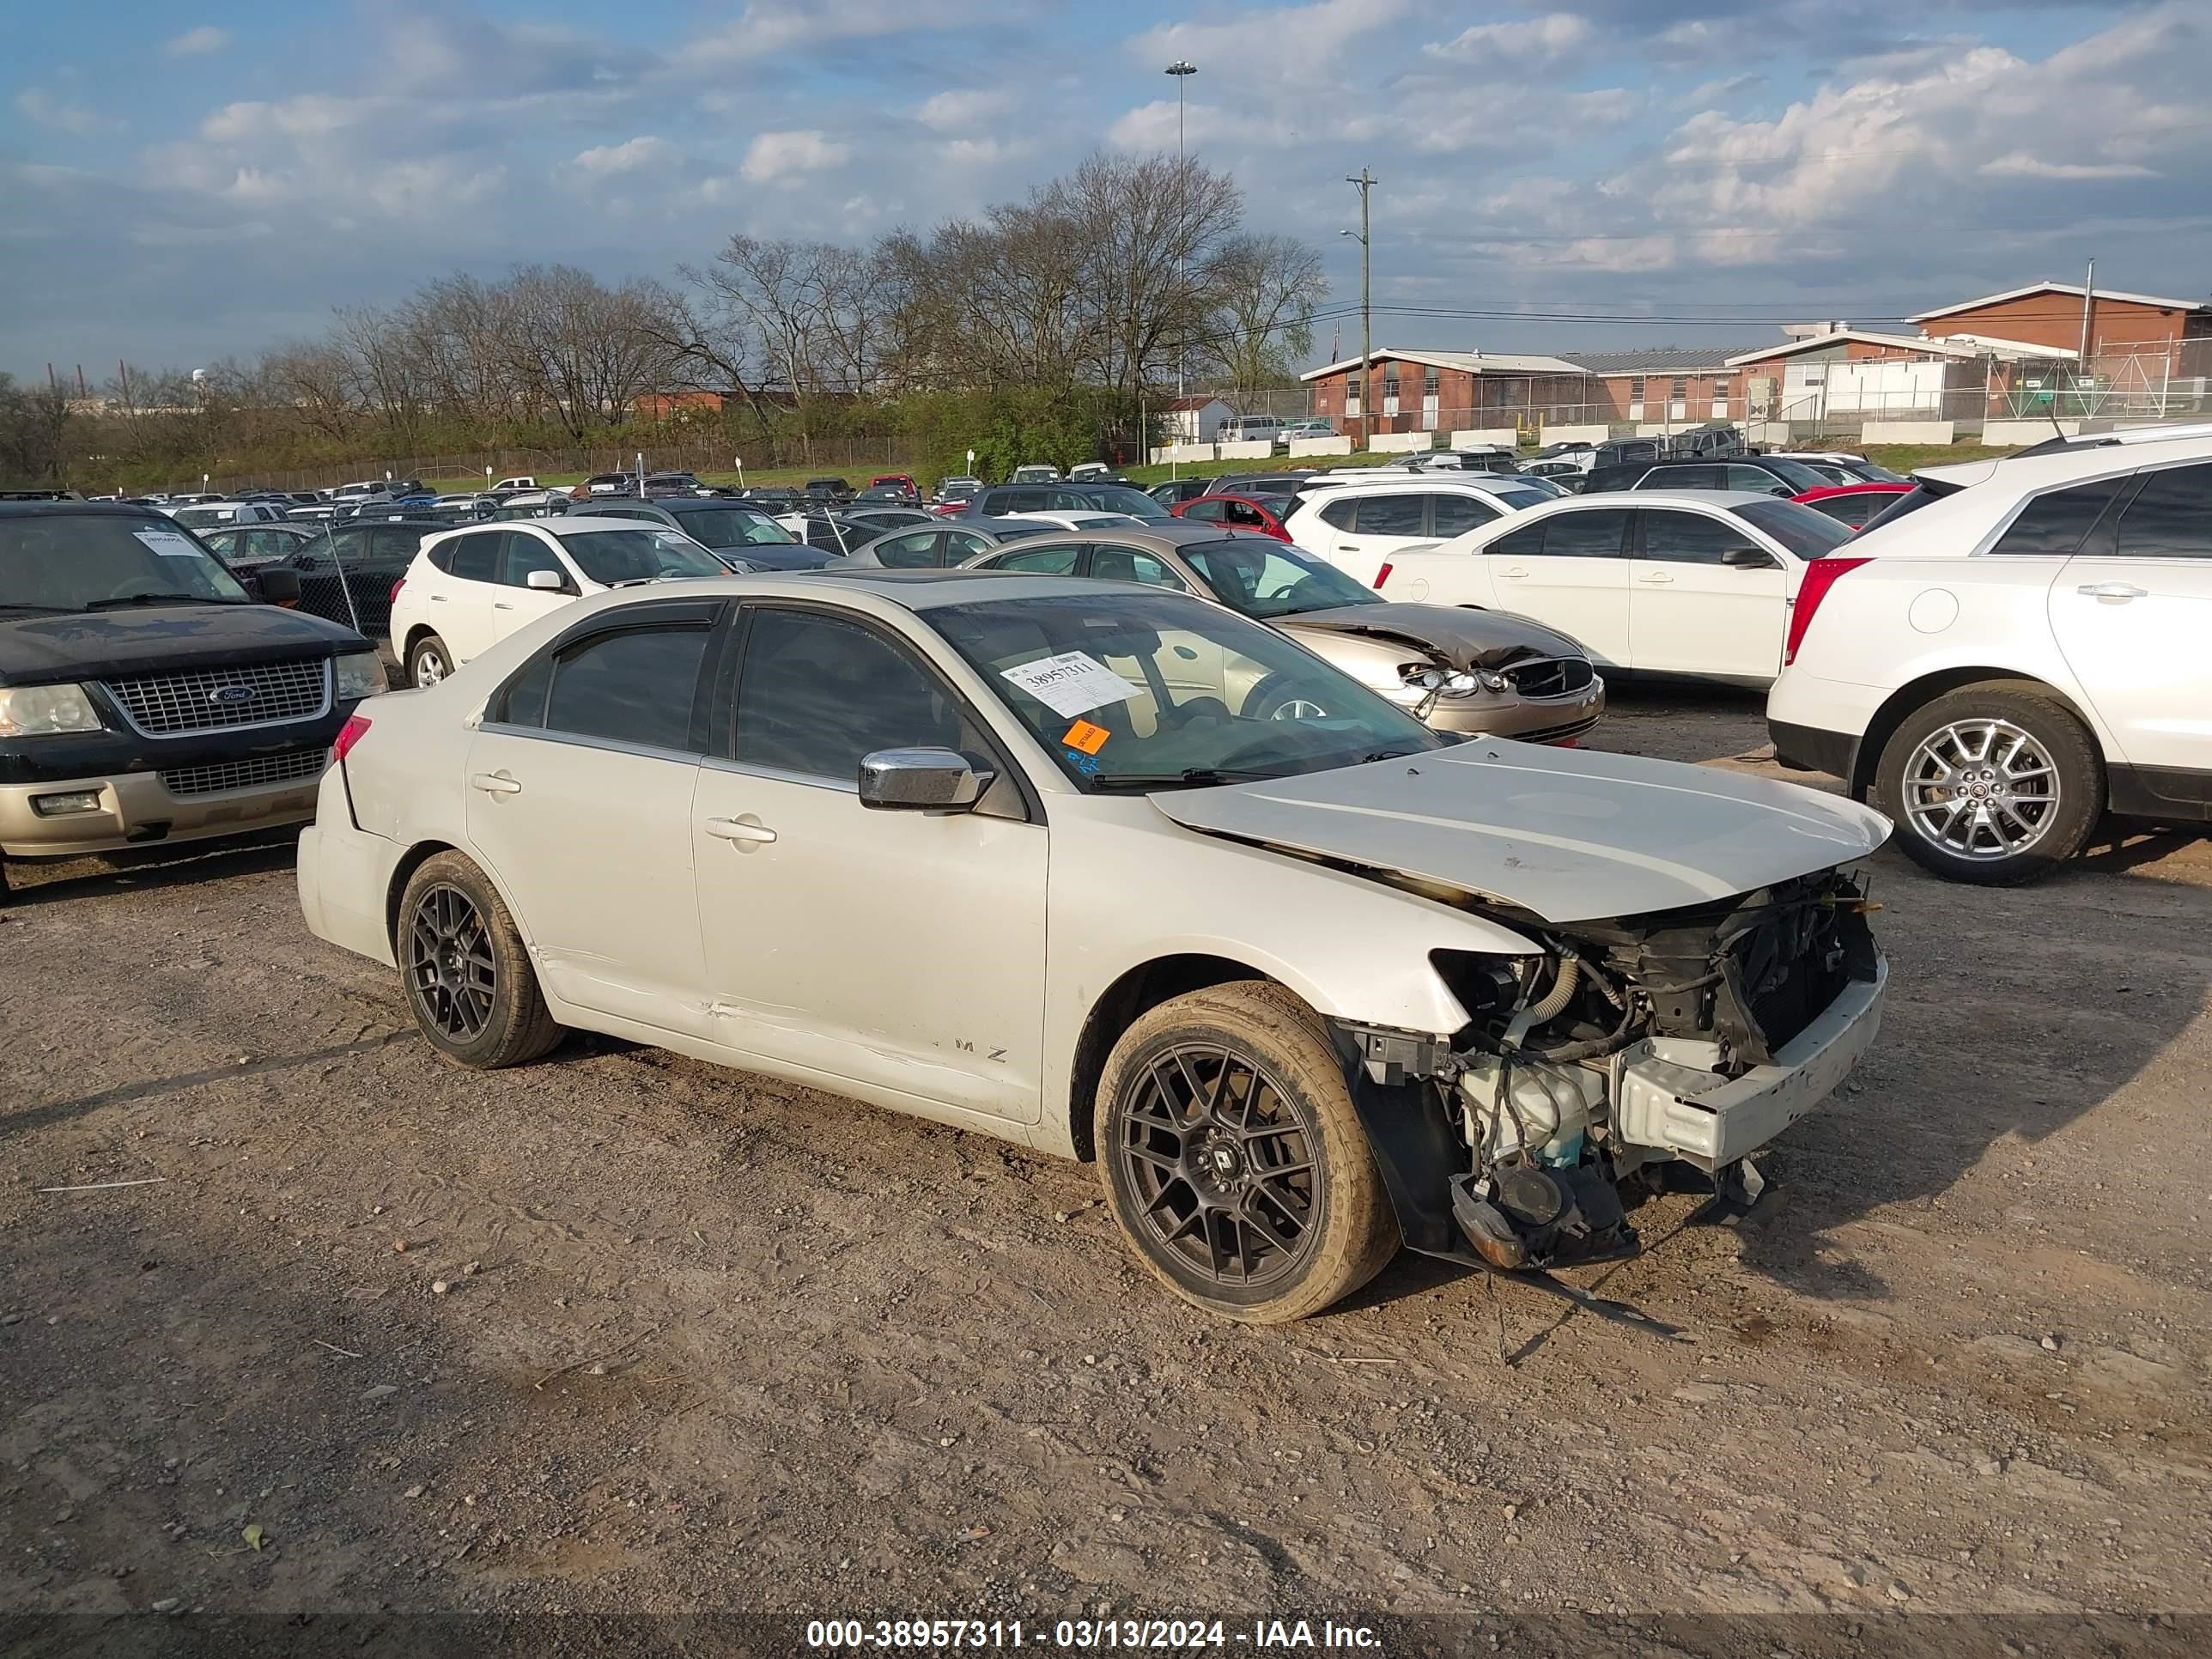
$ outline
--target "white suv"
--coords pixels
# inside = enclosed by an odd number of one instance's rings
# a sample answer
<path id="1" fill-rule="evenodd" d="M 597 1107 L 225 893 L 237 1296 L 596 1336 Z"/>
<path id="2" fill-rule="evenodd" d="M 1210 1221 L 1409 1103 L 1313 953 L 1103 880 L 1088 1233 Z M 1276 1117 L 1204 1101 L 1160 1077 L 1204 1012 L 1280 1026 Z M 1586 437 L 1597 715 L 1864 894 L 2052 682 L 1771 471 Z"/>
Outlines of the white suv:
<path id="1" fill-rule="evenodd" d="M 1809 567 L 1790 623 L 1784 672 L 1769 695 L 1767 720 L 1783 764 L 1832 773 L 1904 825 L 1904 849 L 1937 874 L 1984 884 L 2018 882 L 2045 873 L 2081 848 L 2104 811 L 2172 822 L 2212 819 L 2212 426 L 2051 442 L 2008 459 L 1930 469 L 1917 476 L 1917 489 L 1852 541 L 1847 554 Z"/>
<path id="2" fill-rule="evenodd" d="M 672 528 L 611 517 L 578 516 L 455 530 L 427 538 L 391 596 L 390 638 L 413 686 L 435 684 L 457 668 L 528 623 L 584 596 L 650 581 L 730 574 L 707 548 Z"/>
<path id="3" fill-rule="evenodd" d="M 1505 474 L 1470 474 L 1454 478 L 1407 473 L 1394 477 L 1363 477 L 1355 482 L 1338 483 L 1333 474 L 1310 480 L 1283 522 L 1291 541 L 1373 586 L 1381 567 L 1402 552 L 1455 538 L 1552 499 L 1548 492 Z"/>

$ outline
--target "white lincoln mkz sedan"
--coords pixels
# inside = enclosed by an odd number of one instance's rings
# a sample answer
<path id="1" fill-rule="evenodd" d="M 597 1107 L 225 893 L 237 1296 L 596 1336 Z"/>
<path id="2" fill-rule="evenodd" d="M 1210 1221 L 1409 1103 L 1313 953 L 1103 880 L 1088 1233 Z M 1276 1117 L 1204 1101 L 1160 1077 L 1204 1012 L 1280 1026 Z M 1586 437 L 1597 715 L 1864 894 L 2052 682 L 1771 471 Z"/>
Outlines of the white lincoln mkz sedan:
<path id="1" fill-rule="evenodd" d="M 1108 1203 L 1139 1257 L 1178 1294 L 1231 1317 L 1271 1322 L 1317 1311 L 1365 1282 L 1400 1245 L 1510 1271 L 1634 1250 L 1620 1183 L 1656 1164 L 1680 1160 L 1741 1195 L 1744 1158 L 1820 1101 L 1875 1037 L 1886 974 L 1852 871 L 1887 832 L 1873 811 L 1791 786 L 1663 762 L 1437 735 L 1276 631 L 1193 596 L 1065 578 L 875 571 L 702 580 L 582 599 L 500 640 L 436 686 L 386 696 L 348 724 L 300 851 L 299 892 L 315 934 L 394 967 L 426 1038 L 455 1063 L 488 1068 L 537 1059 L 574 1026 L 659 1045 L 1099 1164 Z"/>

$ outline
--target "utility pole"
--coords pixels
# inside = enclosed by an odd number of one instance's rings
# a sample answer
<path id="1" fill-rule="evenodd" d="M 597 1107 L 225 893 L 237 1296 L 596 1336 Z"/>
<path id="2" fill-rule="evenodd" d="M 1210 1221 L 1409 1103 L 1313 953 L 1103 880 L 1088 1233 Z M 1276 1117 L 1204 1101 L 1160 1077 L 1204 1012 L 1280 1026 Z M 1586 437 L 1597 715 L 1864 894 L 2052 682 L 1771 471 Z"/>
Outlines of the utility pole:
<path id="1" fill-rule="evenodd" d="M 1188 236 L 1188 198 L 1184 118 L 1186 80 L 1196 72 L 1196 65 L 1180 58 L 1164 70 L 1175 80 L 1177 94 L 1178 128 L 1178 165 L 1176 184 L 1179 229 L 1183 235 Z M 1179 404 L 1187 395 L 1187 317 L 1183 326 L 1178 328 L 1177 365 L 1177 394 Z M 1177 467 L 1171 455 L 1170 468 L 1171 481 L 1176 475 Z M 1179 406 L 1178 419 L 1191 412 Z M 1193 420 L 1193 437 L 1197 437 L 1197 422 Z M 1182 262 L 1179 257 L 1177 264 L 1180 276 Z M 1171 434 L 1171 445 L 1177 440 Z"/>
<path id="2" fill-rule="evenodd" d="M 1361 249 L 1361 292 L 1362 347 L 1359 375 L 1361 418 L 1361 446 L 1363 450 L 1372 430 L 1371 343 L 1371 308 L 1370 239 L 1369 198 L 1371 186 L 1378 182 L 1364 165 L 1359 175 L 1347 177 L 1346 181 L 1355 185 L 1359 191 L 1361 222 L 1357 235 Z"/>

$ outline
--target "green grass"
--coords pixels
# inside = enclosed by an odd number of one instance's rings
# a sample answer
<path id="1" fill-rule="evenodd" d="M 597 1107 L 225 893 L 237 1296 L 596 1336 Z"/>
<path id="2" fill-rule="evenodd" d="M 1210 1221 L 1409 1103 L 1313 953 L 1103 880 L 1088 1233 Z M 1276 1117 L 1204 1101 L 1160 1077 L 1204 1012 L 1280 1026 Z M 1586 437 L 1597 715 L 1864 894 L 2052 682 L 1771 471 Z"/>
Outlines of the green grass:
<path id="1" fill-rule="evenodd" d="M 1855 453 L 1863 453 L 1869 460 L 1901 474 L 1909 473 L 1918 467 L 1996 459 L 2016 453 L 2016 447 L 1989 447 L 1964 443 L 1950 445 L 1881 445 L 1863 447 Z M 1808 448 L 1823 447 L 1808 443 Z"/>

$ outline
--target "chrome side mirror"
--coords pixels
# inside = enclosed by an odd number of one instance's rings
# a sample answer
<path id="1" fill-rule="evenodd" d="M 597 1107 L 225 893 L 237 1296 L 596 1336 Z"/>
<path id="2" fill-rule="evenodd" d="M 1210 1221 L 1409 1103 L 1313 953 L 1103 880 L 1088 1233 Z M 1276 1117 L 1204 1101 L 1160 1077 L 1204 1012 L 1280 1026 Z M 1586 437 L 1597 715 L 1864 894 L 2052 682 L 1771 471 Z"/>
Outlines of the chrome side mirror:
<path id="1" fill-rule="evenodd" d="M 877 750 L 864 757 L 859 768 L 858 791 L 862 805 L 870 809 L 947 813 L 964 811 L 974 807 L 995 778 L 992 771 L 977 771 L 957 752 L 941 748 L 915 747 Z"/>

